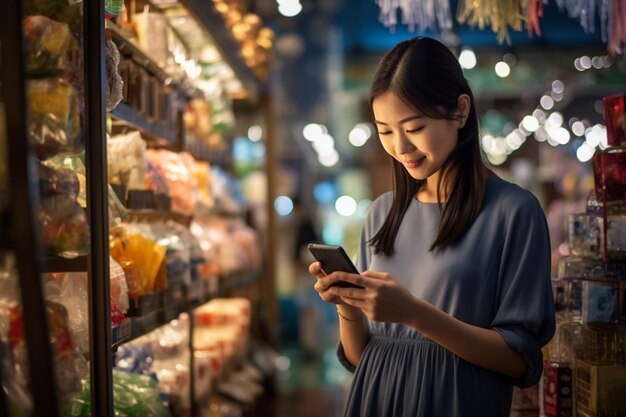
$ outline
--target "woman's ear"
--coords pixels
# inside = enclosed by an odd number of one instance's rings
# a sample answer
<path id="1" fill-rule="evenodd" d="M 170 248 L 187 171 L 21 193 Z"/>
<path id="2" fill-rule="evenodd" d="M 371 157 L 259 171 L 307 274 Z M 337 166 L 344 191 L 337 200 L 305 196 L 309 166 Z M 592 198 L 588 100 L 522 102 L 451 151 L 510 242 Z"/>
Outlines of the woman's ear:
<path id="1" fill-rule="evenodd" d="M 466 122 L 470 111 L 471 105 L 471 101 L 469 95 L 465 94 L 460 94 L 457 100 L 457 109 L 456 113 L 459 124 L 459 128 L 463 128 Z"/>

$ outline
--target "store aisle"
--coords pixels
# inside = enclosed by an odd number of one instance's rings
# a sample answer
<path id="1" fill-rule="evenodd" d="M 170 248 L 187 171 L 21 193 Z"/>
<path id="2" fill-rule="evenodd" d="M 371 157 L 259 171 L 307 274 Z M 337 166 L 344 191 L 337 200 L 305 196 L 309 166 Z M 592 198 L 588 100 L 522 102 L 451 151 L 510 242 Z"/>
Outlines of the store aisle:
<path id="1" fill-rule="evenodd" d="M 325 349 L 324 354 L 314 359 L 305 358 L 297 346 L 282 348 L 283 357 L 281 359 L 283 367 L 278 376 L 276 396 L 268 396 L 261 400 L 259 406 L 255 411 L 254 417 L 341 417 L 348 390 L 351 375 L 341 367 L 335 356 L 335 346 L 329 346 Z"/>

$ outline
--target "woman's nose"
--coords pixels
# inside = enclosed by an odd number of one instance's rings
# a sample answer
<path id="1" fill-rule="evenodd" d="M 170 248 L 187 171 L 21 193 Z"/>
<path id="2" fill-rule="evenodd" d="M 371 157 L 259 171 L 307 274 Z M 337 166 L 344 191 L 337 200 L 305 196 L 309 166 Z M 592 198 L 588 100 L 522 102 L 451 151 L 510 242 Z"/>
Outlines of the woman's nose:
<path id="1" fill-rule="evenodd" d="M 404 154 L 413 152 L 415 150 L 415 146 L 409 141 L 405 134 L 399 134 L 396 141 L 395 148 L 396 152 L 399 154 Z"/>

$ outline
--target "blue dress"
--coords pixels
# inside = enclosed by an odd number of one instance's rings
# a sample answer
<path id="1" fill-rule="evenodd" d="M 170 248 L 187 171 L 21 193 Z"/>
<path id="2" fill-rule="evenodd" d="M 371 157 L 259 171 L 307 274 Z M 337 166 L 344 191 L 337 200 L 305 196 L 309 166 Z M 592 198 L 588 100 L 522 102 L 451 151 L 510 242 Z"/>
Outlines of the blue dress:
<path id="1" fill-rule="evenodd" d="M 355 369 L 346 359 L 340 342 L 338 348 L 339 361 L 354 375 L 344 415 L 348 417 L 416 416 L 423 417 L 504 417 L 509 415 L 513 385 L 528 387 L 538 382 L 542 372 L 542 347 L 552 338 L 555 328 L 555 317 L 550 278 L 550 247 L 548 231 L 543 211 L 534 195 L 517 186 L 497 178 L 489 178 L 483 210 L 461 239 L 452 247 L 434 254 L 428 251 L 436 235 L 441 216 L 438 205 L 412 201 L 404 216 L 396 238 L 393 255 L 374 254 L 373 248 L 365 243 L 378 231 L 389 211 L 392 199 L 391 192 L 384 194 L 372 204 L 365 223 L 357 263 L 360 271 L 371 270 L 389 273 L 417 296 L 464 322 L 497 331 L 512 349 L 521 353 L 529 365 L 525 377 L 516 380 L 469 363 L 410 327 L 398 324 L 369 321 L 370 338 Z"/>

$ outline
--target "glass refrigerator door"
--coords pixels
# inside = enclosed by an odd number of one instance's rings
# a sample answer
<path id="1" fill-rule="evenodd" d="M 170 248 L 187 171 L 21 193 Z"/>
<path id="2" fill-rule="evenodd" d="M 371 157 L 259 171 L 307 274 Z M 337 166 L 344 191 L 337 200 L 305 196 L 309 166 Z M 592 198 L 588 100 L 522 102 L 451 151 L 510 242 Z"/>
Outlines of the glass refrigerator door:
<path id="1" fill-rule="evenodd" d="M 85 145 L 87 135 L 85 128 L 85 107 L 83 1 L 31 0 L 24 2 L 23 34 L 25 49 L 27 133 L 32 153 L 36 159 L 39 205 L 35 208 L 40 233 L 42 278 L 59 401 L 62 410 L 79 410 L 84 407 L 88 416 L 87 389 L 89 341 L 88 284 L 88 257 L 90 250 L 90 226 L 87 215 L 87 177 Z"/>

